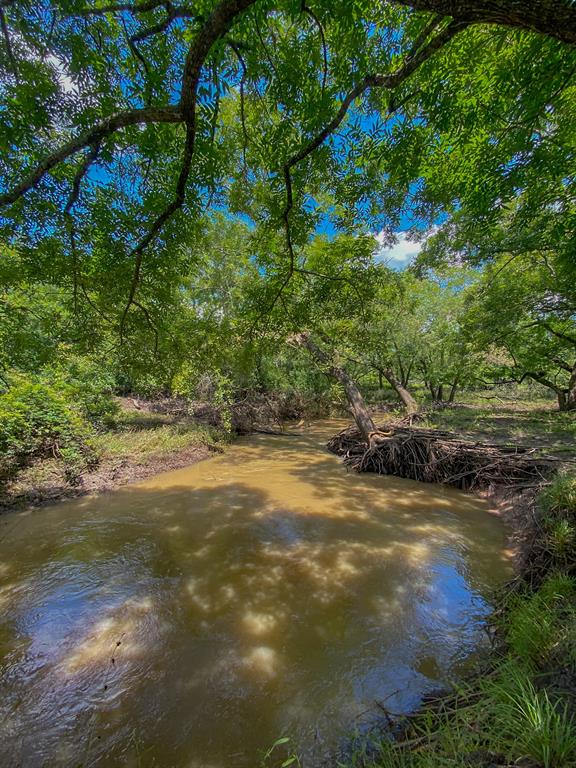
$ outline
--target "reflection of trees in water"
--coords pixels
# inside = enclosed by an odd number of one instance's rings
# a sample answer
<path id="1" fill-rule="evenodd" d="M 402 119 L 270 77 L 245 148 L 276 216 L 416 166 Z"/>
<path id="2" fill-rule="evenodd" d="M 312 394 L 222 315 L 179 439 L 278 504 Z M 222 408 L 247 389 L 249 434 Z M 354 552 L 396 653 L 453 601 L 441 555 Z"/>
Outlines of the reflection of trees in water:
<path id="1" fill-rule="evenodd" d="M 312 721 L 330 734 L 373 700 L 401 687 L 393 706 L 410 706 L 459 649 L 456 632 L 483 604 L 474 589 L 498 579 L 500 529 L 477 503 L 457 493 L 383 478 L 347 475 L 335 459 L 313 448 L 318 439 L 296 438 L 256 439 L 232 452 L 232 463 L 226 457 L 107 496 L 68 503 L 26 522 L 4 549 L 7 566 L 14 574 L 8 595 L 9 644 L 3 670 L 6 714 L 17 718 L 18 727 L 3 726 L 3 751 L 31 756 L 67 748 L 75 760 L 84 746 L 82 725 L 97 712 L 92 754 L 124 755 L 135 727 L 142 745 L 154 755 L 171 754 L 175 763 L 184 763 L 192 752 L 215 764 L 226 751 L 258 750 L 288 725 L 305 739 Z M 29 635 L 28 651 L 15 653 L 17 632 Z M 29 532 L 42 537 L 42 547 L 34 547 Z M 219 477 L 217 488 L 208 485 L 210 474 Z M 16 737 L 27 733 L 24 746 Z"/>

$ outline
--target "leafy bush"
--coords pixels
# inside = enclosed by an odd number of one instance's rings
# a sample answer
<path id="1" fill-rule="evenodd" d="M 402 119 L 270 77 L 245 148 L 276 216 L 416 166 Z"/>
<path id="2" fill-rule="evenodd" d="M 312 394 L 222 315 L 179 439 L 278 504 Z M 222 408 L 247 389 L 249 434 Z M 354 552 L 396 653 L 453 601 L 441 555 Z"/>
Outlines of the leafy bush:
<path id="1" fill-rule="evenodd" d="M 92 359 L 75 355 L 67 354 L 61 356 L 56 364 L 43 372 L 42 379 L 64 396 L 67 401 L 74 404 L 91 424 L 98 428 L 113 426 L 120 408 L 111 396 L 114 386 L 114 380 L 113 373 L 101 363 Z"/>
<path id="2" fill-rule="evenodd" d="M 92 431 L 79 410 L 57 389 L 49 385 L 24 378 L 14 380 L 9 390 L 0 395 L 0 483 L 4 483 L 15 475 L 19 470 L 38 458 L 53 456 L 65 460 L 67 478 L 73 483 L 83 468 L 95 461 L 96 455 L 91 441 Z"/>

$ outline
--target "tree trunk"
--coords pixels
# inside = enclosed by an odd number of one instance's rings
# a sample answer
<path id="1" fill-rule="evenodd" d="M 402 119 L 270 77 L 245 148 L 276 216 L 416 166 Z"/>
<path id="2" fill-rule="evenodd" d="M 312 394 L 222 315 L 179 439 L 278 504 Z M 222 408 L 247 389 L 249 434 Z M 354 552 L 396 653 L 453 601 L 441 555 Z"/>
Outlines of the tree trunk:
<path id="1" fill-rule="evenodd" d="M 569 411 L 576 410 L 576 364 L 575 362 L 570 376 L 567 388 L 562 392 L 558 392 L 559 409 L 562 411 Z"/>
<path id="2" fill-rule="evenodd" d="M 514 27 L 537 32 L 570 44 L 576 43 L 576 5 L 570 0 L 394 0 L 394 2 L 422 11 L 429 11 L 471 23 L 486 23 Z"/>
<path id="3" fill-rule="evenodd" d="M 402 385 L 406 388 L 408 388 L 411 374 L 413 365 L 413 360 L 411 360 L 409 364 L 404 377 L 402 381 Z"/>
<path id="4" fill-rule="evenodd" d="M 436 399 L 439 403 L 443 401 L 443 385 L 441 382 L 438 386 Z"/>
<path id="5" fill-rule="evenodd" d="M 401 381 L 397 378 L 391 369 L 383 369 L 382 372 L 389 383 L 396 392 L 405 407 L 408 414 L 412 414 L 418 411 L 418 403 L 408 390 L 403 386 Z"/>
<path id="6" fill-rule="evenodd" d="M 300 333 L 292 338 L 298 345 L 305 346 L 310 353 L 325 369 L 327 374 L 333 377 L 343 386 L 356 424 L 367 444 L 371 446 L 373 436 L 378 430 L 367 408 L 363 397 L 357 385 L 344 368 L 336 364 L 328 353 L 321 348 L 313 341 L 308 333 Z"/>
<path id="7" fill-rule="evenodd" d="M 528 377 L 553 390 L 557 396 L 559 411 L 569 411 L 576 410 L 576 363 L 570 376 L 569 382 L 567 387 L 561 387 L 548 379 L 542 373 L 534 372 L 526 372 L 522 378 Z"/>
<path id="8" fill-rule="evenodd" d="M 448 399 L 448 403 L 452 403 L 454 402 L 455 394 L 457 390 L 458 384 L 458 378 L 456 378 L 453 382 L 451 386 Z"/>

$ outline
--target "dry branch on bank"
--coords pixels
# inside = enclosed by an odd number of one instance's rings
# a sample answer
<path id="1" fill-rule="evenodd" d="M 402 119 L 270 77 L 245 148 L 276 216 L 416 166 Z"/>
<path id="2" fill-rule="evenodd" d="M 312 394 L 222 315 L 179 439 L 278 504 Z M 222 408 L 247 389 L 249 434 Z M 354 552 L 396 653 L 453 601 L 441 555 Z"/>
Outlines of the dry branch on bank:
<path id="1" fill-rule="evenodd" d="M 495 486 L 525 486 L 541 483 L 549 478 L 558 468 L 558 460 L 551 458 L 540 458 L 534 455 L 536 450 L 517 446 L 506 446 L 485 444 L 463 440 L 448 432 L 400 426 L 389 427 L 383 426 L 374 445 L 369 449 L 356 426 L 347 428 L 332 438 L 327 445 L 330 451 L 342 457 L 347 466 L 357 471 L 391 475 L 426 482 L 447 484 L 465 490 L 480 490 Z"/>

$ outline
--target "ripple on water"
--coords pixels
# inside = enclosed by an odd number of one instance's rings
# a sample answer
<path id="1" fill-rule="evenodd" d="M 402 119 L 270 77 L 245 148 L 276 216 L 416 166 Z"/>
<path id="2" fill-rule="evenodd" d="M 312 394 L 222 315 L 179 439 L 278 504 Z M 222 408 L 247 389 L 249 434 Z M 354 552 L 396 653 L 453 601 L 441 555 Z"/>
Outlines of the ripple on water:
<path id="1" fill-rule="evenodd" d="M 310 757 L 334 747 L 351 727 L 372 722 L 383 699 L 393 711 L 407 711 L 428 691 L 453 674 L 480 643 L 490 590 L 509 575 L 500 520 L 486 513 L 485 504 L 453 490 L 389 478 L 347 474 L 336 458 L 319 447 L 340 425 L 326 422 L 295 438 L 255 437 L 242 440 L 225 455 L 103 496 L 69 502 L 19 517 L 0 546 L 0 688 L 0 763 L 4 766 L 83 765 L 155 765 L 253 768 L 262 751 L 284 733 L 290 733 Z"/>

